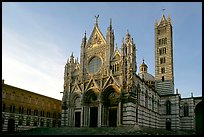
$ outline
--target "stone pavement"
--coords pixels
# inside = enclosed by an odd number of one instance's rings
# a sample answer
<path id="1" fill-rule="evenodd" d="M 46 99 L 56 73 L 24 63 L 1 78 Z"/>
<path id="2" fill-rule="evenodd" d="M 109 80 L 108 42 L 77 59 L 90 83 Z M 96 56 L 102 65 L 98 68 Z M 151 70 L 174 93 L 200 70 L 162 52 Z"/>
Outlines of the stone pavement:
<path id="1" fill-rule="evenodd" d="M 191 131 L 169 131 L 161 129 L 152 129 L 144 128 L 140 129 L 133 127 L 102 127 L 98 128 L 82 127 L 79 128 L 75 127 L 62 127 L 60 128 L 37 128 L 26 131 L 11 133 L 1 133 L 4 135 L 44 135 L 195 135 L 195 132 Z"/>

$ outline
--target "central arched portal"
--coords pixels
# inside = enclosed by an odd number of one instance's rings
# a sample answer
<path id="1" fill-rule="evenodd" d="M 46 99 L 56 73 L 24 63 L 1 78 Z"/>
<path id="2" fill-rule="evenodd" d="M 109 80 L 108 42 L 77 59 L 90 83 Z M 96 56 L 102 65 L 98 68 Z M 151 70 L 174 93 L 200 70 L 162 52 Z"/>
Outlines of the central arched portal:
<path id="1" fill-rule="evenodd" d="M 99 103 L 98 96 L 99 93 L 98 90 L 99 89 L 93 88 L 91 89 L 90 89 L 85 93 L 84 98 L 84 104 L 86 107 L 85 114 L 86 112 L 85 116 L 86 114 L 85 119 L 87 119 L 88 119 L 88 123 L 84 124 L 86 125 L 87 124 L 91 127 L 97 127 L 98 125 L 98 110 L 99 112 L 98 107 Z M 87 120 L 84 120 L 86 121 L 87 121 Z"/>
<path id="2" fill-rule="evenodd" d="M 103 91 L 101 96 L 102 98 L 103 105 L 102 118 L 102 123 L 104 126 L 115 127 L 118 125 L 119 114 L 119 110 L 120 112 L 118 105 L 119 107 L 119 101 L 120 95 L 119 90 L 115 87 L 111 85 L 112 86 L 109 86 Z"/>

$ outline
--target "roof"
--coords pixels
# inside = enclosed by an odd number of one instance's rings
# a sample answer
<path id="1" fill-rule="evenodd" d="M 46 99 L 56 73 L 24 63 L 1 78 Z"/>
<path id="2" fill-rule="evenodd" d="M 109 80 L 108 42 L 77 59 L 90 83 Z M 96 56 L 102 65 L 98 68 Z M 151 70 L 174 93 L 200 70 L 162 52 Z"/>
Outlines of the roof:
<path id="1" fill-rule="evenodd" d="M 147 73 L 140 73 L 138 74 L 140 78 L 145 80 L 146 81 L 155 81 L 154 75 L 153 77 L 151 74 Z"/>

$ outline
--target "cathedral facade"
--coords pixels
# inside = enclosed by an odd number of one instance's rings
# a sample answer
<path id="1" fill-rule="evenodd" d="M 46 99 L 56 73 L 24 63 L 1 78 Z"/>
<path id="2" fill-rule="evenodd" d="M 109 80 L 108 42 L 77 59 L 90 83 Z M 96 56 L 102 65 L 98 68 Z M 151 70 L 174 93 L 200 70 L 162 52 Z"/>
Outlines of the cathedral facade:
<path id="1" fill-rule="evenodd" d="M 170 16 L 166 19 L 163 14 L 159 23 L 156 20 L 154 29 L 155 33 L 155 77 L 147 72 L 148 68 L 143 59 L 142 63 L 139 67 L 139 73 L 136 73 L 138 68 L 136 61 L 136 45 L 128 31 L 122 40 L 121 48 L 115 47 L 114 39 L 114 32 L 111 19 L 105 37 L 101 32 L 98 23 L 98 16 L 96 17 L 92 32 L 89 38 L 86 37 L 86 32 L 82 39 L 80 53 L 80 62 L 71 55 L 65 66 L 64 75 L 64 88 L 62 102 L 62 109 L 61 126 L 77 127 L 103 127 L 130 126 L 156 128 L 161 128 L 169 130 L 185 129 L 186 130 L 198 130 L 202 125 L 199 121 L 201 118 L 201 107 L 202 97 L 181 98 L 181 97 L 177 89 L 175 94 L 174 91 L 173 57 L 172 26 Z"/>

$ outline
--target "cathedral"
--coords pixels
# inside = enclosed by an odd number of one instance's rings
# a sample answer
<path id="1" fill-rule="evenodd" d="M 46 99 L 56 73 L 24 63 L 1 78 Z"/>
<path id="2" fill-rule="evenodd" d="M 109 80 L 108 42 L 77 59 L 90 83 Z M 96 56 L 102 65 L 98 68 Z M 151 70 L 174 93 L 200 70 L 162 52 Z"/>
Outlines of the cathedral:
<path id="1" fill-rule="evenodd" d="M 115 37 L 111 19 L 105 37 L 101 32 L 99 28 L 98 21 L 99 16 L 95 16 L 95 20 L 92 32 L 89 38 L 86 37 L 86 32 L 82 40 L 80 50 L 80 63 L 72 54 L 65 65 L 64 76 L 64 87 L 62 103 L 61 126 L 68 127 L 107 127 L 130 126 L 167 129 L 168 130 L 194 130 L 198 132 L 202 132 L 202 114 L 201 107 L 202 97 L 196 97 L 182 98 L 177 89 L 174 92 L 173 44 L 172 25 L 170 15 L 167 19 L 163 13 L 160 21 L 155 21 L 154 27 L 155 71 L 155 76 L 148 73 L 148 67 L 143 59 L 138 69 L 136 58 L 136 44 L 128 31 L 122 40 L 121 48 L 120 50 L 114 42 Z"/>

